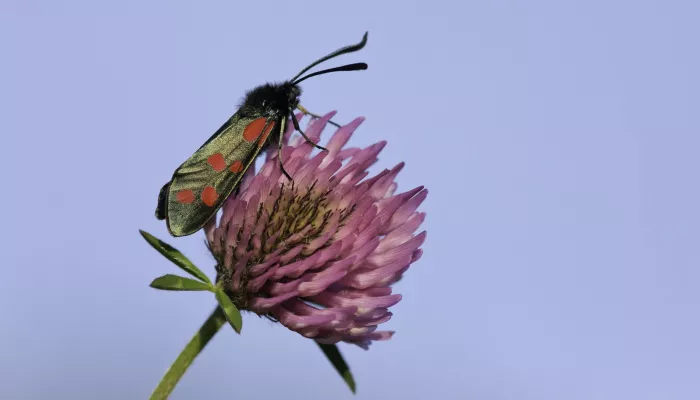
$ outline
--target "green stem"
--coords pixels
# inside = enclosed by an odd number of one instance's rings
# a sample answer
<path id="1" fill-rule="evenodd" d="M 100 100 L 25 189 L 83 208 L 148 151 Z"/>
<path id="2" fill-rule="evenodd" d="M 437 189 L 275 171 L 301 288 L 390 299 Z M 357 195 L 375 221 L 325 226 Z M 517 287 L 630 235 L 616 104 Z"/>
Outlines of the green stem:
<path id="1" fill-rule="evenodd" d="M 151 395 L 149 400 L 166 400 L 172 392 L 178 382 L 197 356 L 204 348 L 213 337 L 226 322 L 226 316 L 218 305 L 216 308 L 200 328 L 167 371 L 158 385 Z"/>

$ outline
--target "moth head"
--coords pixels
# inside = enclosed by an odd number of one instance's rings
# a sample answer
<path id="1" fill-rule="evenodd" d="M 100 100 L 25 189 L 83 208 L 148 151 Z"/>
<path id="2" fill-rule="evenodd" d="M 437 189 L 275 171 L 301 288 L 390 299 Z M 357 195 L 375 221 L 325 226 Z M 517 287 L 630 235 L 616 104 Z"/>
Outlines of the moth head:
<path id="1" fill-rule="evenodd" d="M 302 90 L 299 86 L 291 83 L 287 91 L 287 99 L 289 106 L 290 110 L 294 110 L 298 104 L 300 100 L 299 97 L 301 96 Z"/>

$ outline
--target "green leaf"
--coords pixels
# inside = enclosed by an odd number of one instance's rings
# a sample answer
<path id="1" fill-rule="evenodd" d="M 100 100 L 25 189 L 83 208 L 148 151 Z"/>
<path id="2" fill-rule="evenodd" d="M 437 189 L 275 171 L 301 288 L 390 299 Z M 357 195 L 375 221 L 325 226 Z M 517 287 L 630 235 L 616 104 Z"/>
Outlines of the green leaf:
<path id="1" fill-rule="evenodd" d="M 150 286 L 157 289 L 179 291 L 212 291 L 215 289 L 212 285 L 188 278 L 170 274 L 166 274 L 152 281 Z"/>
<path id="2" fill-rule="evenodd" d="M 323 344 L 316 342 L 336 370 L 341 376 L 354 394 L 356 391 L 356 384 L 348 366 L 338 348 L 336 344 Z"/>
<path id="3" fill-rule="evenodd" d="M 142 230 L 138 230 L 148 243 L 165 257 L 171 261 L 186 272 L 198 279 L 211 285 L 210 279 L 207 276 L 179 251 L 173 247 L 157 238 Z"/>
<path id="4" fill-rule="evenodd" d="M 151 395 L 149 400 L 167 400 L 174 389 L 180 380 L 196 358 L 200 354 L 215 335 L 226 322 L 225 314 L 217 304 L 213 312 L 196 333 L 167 371 L 156 388 Z"/>
<path id="5" fill-rule="evenodd" d="M 242 318 L 240 312 L 237 308 L 232 302 L 226 293 L 222 289 L 218 288 L 215 291 L 216 298 L 221 308 L 224 312 L 229 323 L 237 333 L 240 333 L 242 328 Z"/>

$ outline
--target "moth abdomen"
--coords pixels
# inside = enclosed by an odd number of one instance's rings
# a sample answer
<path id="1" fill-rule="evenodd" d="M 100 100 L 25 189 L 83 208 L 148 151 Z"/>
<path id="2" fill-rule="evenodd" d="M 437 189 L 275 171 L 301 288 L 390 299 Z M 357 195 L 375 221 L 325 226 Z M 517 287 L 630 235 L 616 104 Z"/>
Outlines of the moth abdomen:
<path id="1" fill-rule="evenodd" d="M 167 215 L 167 197 L 170 185 L 170 181 L 161 188 L 158 198 L 158 202 L 156 210 L 155 215 L 158 220 L 165 220 Z"/>

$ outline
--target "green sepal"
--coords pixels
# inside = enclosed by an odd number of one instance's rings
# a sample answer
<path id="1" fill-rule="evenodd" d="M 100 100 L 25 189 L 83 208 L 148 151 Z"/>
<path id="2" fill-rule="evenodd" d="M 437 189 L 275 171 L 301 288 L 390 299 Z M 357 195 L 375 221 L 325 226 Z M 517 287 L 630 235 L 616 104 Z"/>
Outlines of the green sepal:
<path id="1" fill-rule="evenodd" d="M 242 327 L 242 318 L 240 312 L 230 299 L 226 293 L 220 288 L 215 288 L 215 295 L 220 307 L 224 312 L 229 323 L 236 332 L 240 334 Z"/>
<path id="2" fill-rule="evenodd" d="M 336 370 L 354 394 L 356 391 L 356 385 L 353 377 L 348 365 L 345 361 L 336 344 L 324 344 L 316 342 Z"/>
<path id="3" fill-rule="evenodd" d="M 153 280 L 150 286 L 155 289 L 166 290 L 204 291 L 202 290 L 214 291 L 215 289 L 212 285 L 181 276 L 169 274 L 167 274 Z"/>
<path id="4" fill-rule="evenodd" d="M 164 256 L 186 272 L 201 281 L 211 285 L 212 283 L 208 277 L 186 257 L 183 254 L 173 247 L 148 233 L 142 230 L 138 230 L 144 238 L 150 245 Z"/>

